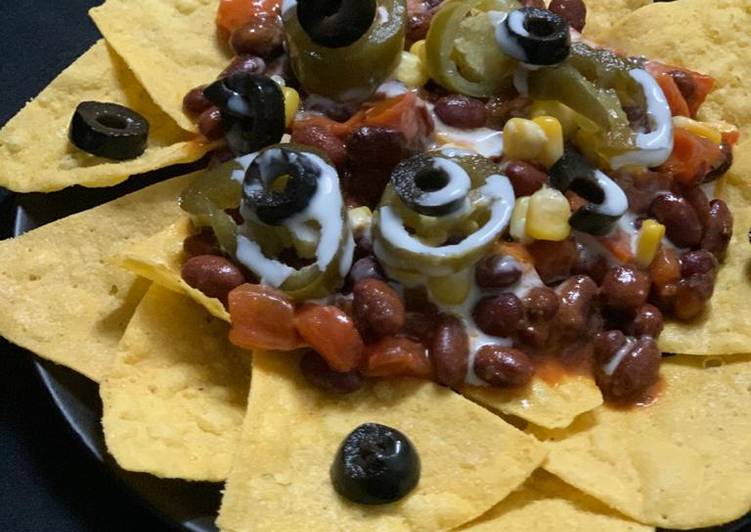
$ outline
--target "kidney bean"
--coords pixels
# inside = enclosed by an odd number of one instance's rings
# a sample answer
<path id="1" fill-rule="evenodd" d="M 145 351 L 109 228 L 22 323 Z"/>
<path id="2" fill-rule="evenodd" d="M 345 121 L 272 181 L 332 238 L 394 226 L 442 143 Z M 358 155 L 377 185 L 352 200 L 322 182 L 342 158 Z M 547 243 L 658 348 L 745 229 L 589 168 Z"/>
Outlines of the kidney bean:
<path id="1" fill-rule="evenodd" d="M 646 170 L 638 173 L 622 172 L 617 172 L 613 173 L 613 178 L 624 191 L 627 197 L 630 210 L 638 214 L 643 214 L 647 212 L 656 195 L 660 192 L 671 189 L 672 179 L 662 173 Z"/>
<path id="2" fill-rule="evenodd" d="M 486 126 L 493 129 L 502 130 L 507 121 L 515 117 L 527 117 L 529 114 L 529 108 L 533 102 L 530 98 L 520 96 L 512 99 L 492 98 L 486 104 L 487 117 Z"/>
<path id="3" fill-rule="evenodd" d="M 651 214 L 661 223 L 665 225 L 667 237 L 677 246 L 693 248 L 698 246 L 702 237 L 702 228 L 697 213 L 685 199 L 672 193 L 666 193 L 655 198 L 650 207 Z"/>
<path id="4" fill-rule="evenodd" d="M 606 274 L 601 285 L 601 296 L 605 305 L 617 310 L 628 311 L 635 309 L 646 302 L 649 292 L 651 281 L 648 273 L 628 265 L 612 267 Z"/>
<path id="5" fill-rule="evenodd" d="M 548 322 L 542 322 L 534 323 L 524 322 L 516 334 L 518 340 L 525 345 L 535 348 L 543 348 L 549 339 L 551 334 L 551 324 Z"/>
<path id="6" fill-rule="evenodd" d="M 229 291 L 245 283 L 245 278 L 240 269 L 228 260 L 222 257 L 211 255 L 200 255 L 189 259 L 182 265 L 181 274 L 184 281 L 190 286 L 200 291 L 209 297 L 220 299 L 222 302 L 226 302 Z"/>
<path id="7" fill-rule="evenodd" d="M 565 19 L 572 28 L 581 33 L 585 25 L 587 10 L 583 0 L 551 0 L 548 9 Z"/>
<path id="8" fill-rule="evenodd" d="M 221 113 L 218 107 L 212 106 L 199 115 L 197 122 L 197 126 L 201 134 L 208 140 L 218 140 L 224 136 Z"/>
<path id="9" fill-rule="evenodd" d="M 505 173 L 512 185 L 516 196 L 530 196 L 548 182 L 548 175 L 530 163 L 523 161 L 509 161 L 505 168 Z"/>
<path id="10" fill-rule="evenodd" d="M 517 260 L 510 256 L 494 254 L 482 259 L 475 267 L 475 280 L 477 285 L 483 288 L 505 288 L 518 282 L 521 277 L 521 267 Z"/>
<path id="11" fill-rule="evenodd" d="M 681 277 L 689 277 L 695 274 L 703 274 L 708 273 L 714 275 L 718 266 L 718 262 L 714 255 L 705 250 L 698 250 L 694 251 L 689 251 L 683 254 L 680 259 Z"/>
<path id="12" fill-rule="evenodd" d="M 635 340 L 631 339 L 633 345 L 629 347 L 622 346 L 621 348 L 629 349 L 610 376 L 606 373 L 603 366 L 597 366 L 596 379 L 598 385 L 606 398 L 617 402 L 632 401 L 639 399 L 648 389 L 658 381 L 661 358 L 661 354 L 654 339 L 646 336 Z M 618 351 L 614 351 L 611 356 L 615 356 Z"/>
<path id="13" fill-rule="evenodd" d="M 464 129 L 471 129 L 483 127 L 487 119 L 487 112 L 483 102 L 474 98 L 461 95 L 450 95 L 439 99 L 435 104 L 434 111 L 440 120 L 449 126 Z"/>
<path id="14" fill-rule="evenodd" d="M 392 168 L 409 155 L 406 145 L 406 139 L 402 133 L 394 129 L 384 127 L 362 126 L 351 133 L 346 142 L 349 158 L 355 164 L 362 166 L 374 165 L 379 167 Z"/>
<path id="15" fill-rule="evenodd" d="M 533 287 L 527 294 L 523 300 L 527 318 L 531 321 L 539 322 L 540 321 L 548 321 L 552 319 L 558 311 L 560 304 L 560 298 L 555 291 L 547 287 Z"/>
<path id="16" fill-rule="evenodd" d="M 703 181 L 705 183 L 713 181 L 725 174 L 729 170 L 733 163 L 733 148 L 731 144 L 725 142 L 721 142 L 720 149 L 724 156 L 723 162 L 711 170 L 704 176 Z"/>
<path id="17" fill-rule="evenodd" d="M 519 349 L 494 345 L 490 345 L 480 348 L 475 357 L 474 370 L 477 376 L 491 385 L 497 387 L 520 387 L 526 385 L 531 379 L 534 374 L 534 368 L 528 355 Z"/>
<path id="18" fill-rule="evenodd" d="M 291 142 L 316 147 L 323 151 L 336 166 L 341 166 L 347 159 L 347 152 L 345 143 L 322 126 L 304 121 L 296 121 L 293 126 L 293 130 L 291 134 Z"/>
<path id="19" fill-rule="evenodd" d="M 603 331 L 595 335 L 593 344 L 595 359 L 598 363 L 604 364 L 608 362 L 616 352 L 617 353 L 626 342 L 626 336 L 619 330 Z"/>
<path id="20" fill-rule="evenodd" d="M 477 325 L 484 333 L 495 336 L 506 337 L 511 335 L 520 327 L 524 314 L 524 308 L 519 298 L 512 293 L 505 293 L 497 296 L 485 298 L 479 301 L 473 310 L 472 315 L 474 320 Z"/>
<path id="21" fill-rule="evenodd" d="M 359 329 L 364 333 L 371 333 L 377 336 L 384 336 L 396 334 L 405 324 L 405 310 L 404 305 L 397 292 L 382 280 L 371 278 L 358 281 L 353 288 L 353 313 Z"/>
<path id="22" fill-rule="evenodd" d="M 710 202 L 709 207 L 709 213 L 703 236 L 700 245 L 701 248 L 710 252 L 720 261 L 724 260 L 729 243 L 733 233 L 733 220 L 732 215 L 726 203 L 720 199 L 715 199 Z"/>
<path id="23" fill-rule="evenodd" d="M 461 320 L 451 315 L 442 315 L 438 321 L 430 348 L 430 355 L 433 365 L 436 380 L 440 383 L 455 388 L 464 383 L 467 373 L 469 350 L 469 340 Z"/>
<path id="24" fill-rule="evenodd" d="M 234 58 L 226 68 L 222 71 L 218 77 L 222 78 L 230 76 L 234 74 L 242 72 L 252 74 L 263 74 L 266 70 L 266 62 L 261 58 L 256 56 L 240 55 Z"/>
<path id="25" fill-rule="evenodd" d="M 183 110 L 187 113 L 193 115 L 198 115 L 213 105 L 205 96 L 203 92 L 205 85 L 202 86 L 196 87 L 190 90 L 183 98 Z"/>
<path id="26" fill-rule="evenodd" d="M 249 23 L 233 31 L 230 37 L 230 46 L 237 55 L 252 55 L 267 59 L 272 58 L 282 52 L 285 34 L 278 16 L 255 16 Z"/>
<path id="27" fill-rule="evenodd" d="M 408 0 L 407 5 L 407 16 L 406 39 L 408 45 L 419 40 L 425 39 L 436 10 L 432 8 L 436 8 L 443 0 Z"/>
<path id="28" fill-rule="evenodd" d="M 601 284 L 604 277 L 610 267 L 607 258 L 602 254 L 594 252 L 578 242 L 576 242 L 577 261 L 572 269 L 572 273 L 577 274 L 586 275 L 592 278 L 598 285 Z"/>
<path id="29" fill-rule="evenodd" d="M 710 203 L 708 198 L 701 187 L 683 187 L 681 191 L 681 195 L 691 206 L 696 212 L 702 227 L 706 227 L 708 221 L 710 209 Z"/>
<path id="30" fill-rule="evenodd" d="M 565 280 L 556 290 L 560 297 L 560 305 L 556 318 L 556 322 L 563 335 L 569 337 L 575 337 L 588 333 L 588 326 L 593 303 L 598 293 L 598 288 L 592 279 L 586 276 L 578 275 Z"/>
<path id="31" fill-rule="evenodd" d="M 638 309 L 630 327 L 630 333 L 634 336 L 639 337 L 644 336 L 648 336 L 656 339 L 663 330 L 663 316 L 661 311 L 656 307 L 650 304 L 645 304 Z"/>
<path id="32" fill-rule="evenodd" d="M 385 277 L 383 273 L 380 265 L 376 259 L 372 256 L 366 256 L 354 262 L 354 263 L 349 273 L 348 279 L 353 285 L 360 281 L 372 278 L 384 281 Z"/>
<path id="33" fill-rule="evenodd" d="M 204 229 L 200 232 L 189 236 L 183 241 L 183 250 L 188 257 L 192 257 L 202 255 L 221 255 L 222 253 L 218 242 L 213 232 L 208 229 Z"/>
<path id="34" fill-rule="evenodd" d="M 420 312 L 408 311 L 406 314 L 404 327 L 400 333 L 406 337 L 419 341 L 427 345 L 431 345 L 436 327 L 436 318 L 435 314 Z"/>
<path id="35" fill-rule="evenodd" d="M 356 165 L 345 166 L 344 170 L 340 175 L 342 189 L 347 201 L 356 206 L 366 205 L 374 211 L 377 207 L 384 190 L 390 179 L 391 170 L 386 168 Z"/>
<path id="36" fill-rule="evenodd" d="M 340 394 L 346 394 L 351 393 L 361 388 L 364 382 L 363 378 L 357 371 L 339 372 L 335 371 L 329 367 L 325 359 L 313 350 L 307 350 L 300 359 L 300 369 L 303 376 L 310 384 L 329 393 Z"/>
<path id="37" fill-rule="evenodd" d="M 713 274 L 705 273 L 703 274 L 696 274 L 686 278 L 682 279 L 678 282 L 674 300 L 673 311 L 677 318 L 684 321 L 689 321 L 701 314 L 713 293 L 714 287 L 714 278 Z"/>
<path id="38" fill-rule="evenodd" d="M 537 240 L 527 246 L 528 251 L 532 255 L 534 265 L 543 282 L 548 285 L 562 280 L 570 276 L 573 268 L 577 264 L 578 256 L 575 241 L 571 238 L 561 241 L 549 241 Z"/>

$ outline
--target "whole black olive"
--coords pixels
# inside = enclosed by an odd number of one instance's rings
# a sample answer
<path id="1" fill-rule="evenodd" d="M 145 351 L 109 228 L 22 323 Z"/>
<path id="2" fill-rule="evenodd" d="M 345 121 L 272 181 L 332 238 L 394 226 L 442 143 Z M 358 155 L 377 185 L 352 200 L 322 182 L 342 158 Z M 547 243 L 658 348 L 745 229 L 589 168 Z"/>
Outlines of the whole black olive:
<path id="1" fill-rule="evenodd" d="M 284 96 L 279 84 L 266 76 L 244 72 L 237 72 L 226 77 L 218 79 L 203 90 L 206 98 L 219 107 L 222 117 L 222 123 L 227 143 L 234 153 L 238 155 L 247 154 L 274 143 L 279 142 L 285 130 L 285 117 Z"/>
<path id="2" fill-rule="evenodd" d="M 458 164 L 450 159 L 422 154 L 418 154 L 399 163 L 391 174 L 391 182 L 397 194 L 405 204 L 418 213 L 430 216 L 442 216 L 455 211 L 462 206 L 471 187 L 471 180 L 466 171 Z"/>
<path id="3" fill-rule="evenodd" d="M 338 48 L 347 46 L 355 42 L 367 33 L 375 18 L 376 12 L 376 0 L 297 0 L 297 14 L 301 26 L 313 42 L 329 48 Z"/>
<path id="4" fill-rule="evenodd" d="M 401 432 L 390 427 L 374 423 L 366 423 L 358 427 L 346 437 L 340 446 L 330 469 L 331 480 L 335 489 L 341 496 L 358 503 L 372 505 L 394 502 L 404 497 L 417 485 L 420 475 L 420 461 L 416 450 L 410 440 Z"/>
<path id="5" fill-rule="evenodd" d="M 318 188 L 318 179 L 323 171 L 327 169 L 324 165 L 335 171 L 324 159 L 309 152 L 301 151 L 289 146 L 280 145 L 268 148 L 260 152 L 248 167 L 243 184 L 244 207 L 250 209 L 264 224 L 277 225 L 307 207 Z M 276 190 L 274 186 L 279 178 L 288 178 L 282 190 Z"/>
<path id="6" fill-rule="evenodd" d="M 149 129 L 149 123 L 142 115 L 126 107 L 113 103 L 106 103 L 90 101 L 86 101 L 78 104 L 71 121 L 69 131 L 69 137 L 72 143 L 80 149 L 94 155 L 115 160 L 124 160 L 136 158 L 145 152 Z"/>
<path id="7" fill-rule="evenodd" d="M 560 16 L 548 10 L 530 7 L 510 11 L 497 27 L 496 34 L 496 40 L 503 52 L 517 60 L 532 65 L 554 65 L 563 61 L 569 55 L 571 43 L 568 22 Z"/>

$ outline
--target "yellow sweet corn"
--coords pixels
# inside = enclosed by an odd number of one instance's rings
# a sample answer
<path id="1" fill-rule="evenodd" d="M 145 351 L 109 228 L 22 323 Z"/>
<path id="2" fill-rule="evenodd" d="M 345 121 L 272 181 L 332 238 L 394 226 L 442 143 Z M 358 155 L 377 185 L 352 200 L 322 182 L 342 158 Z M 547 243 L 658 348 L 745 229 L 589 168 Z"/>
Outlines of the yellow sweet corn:
<path id="1" fill-rule="evenodd" d="M 399 63 L 396 69 L 395 75 L 396 79 L 400 81 L 410 88 L 417 88 L 422 86 L 428 81 L 429 77 L 426 63 L 416 54 L 402 50 Z"/>
<path id="2" fill-rule="evenodd" d="M 564 148 L 562 125 L 557 118 L 550 116 L 540 116 L 533 119 L 533 122 L 540 126 L 546 135 L 547 141 L 542 151 L 538 156 L 538 161 L 550 168 L 556 161 L 562 157 Z"/>
<path id="3" fill-rule="evenodd" d="M 560 123 L 564 137 L 568 138 L 574 134 L 579 127 L 577 119 L 577 113 L 557 100 L 535 100 L 530 108 L 530 114 L 533 119 L 539 117 L 548 116 L 555 117 Z"/>
<path id="4" fill-rule="evenodd" d="M 419 40 L 413 43 L 409 50 L 409 52 L 419 57 L 421 61 L 426 62 L 426 42 L 423 38 L 423 40 Z"/>
<path id="5" fill-rule="evenodd" d="M 372 219 L 372 210 L 366 206 L 353 208 L 348 210 L 349 224 L 355 234 L 360 233 L 370 227 Z"/>
<path id="6" fill-rule="evenodd" d="M 516 200 L 509 227 L 509 234 L 514 239 L 522 242 L 528 239 L 526 232 L 527 215 L 531 196 L 526 196 L 515 199 Z"/>
<path id="7" fill-rule="evenodd" d="M 293 121 L 300 104 L 300 94 L 293 88 L 285 86 L 281 88 L 284 96 L 285 116 L 285 126 L 289 128 Z"/>
<path id="8" fill-rule="evenodd" d="M 682 116 L 674 116 L 672 120 L 674 127 L 680 128 L 688 131 L 693 134 L 711 141 L 716 144 L 720 144 L 722 141 L 722 136 L 721 132 L 710 124 L 694 120 L 690 118 Z"/>
<path id="9" fill-rule="evenodd" d="M 530 237 L 538 240 L 559 241 L 566 239 L 569 235 L 571 230 L 568 221 L 571 214 L 568 200 L 560 191 L 550 188 L 542 188 L 530 196 L 529 206 L 527 211 L 526 234 Z"/>
<path id="10" fill-rule="evenodd" d="M 543 151 L 547 142 L 547 137 L 544 129 L 538 124 L 530 120 L 515 117 L 510 119 L 504 126 L 503 135 L 504 154 L 507 158 L 531 161 L 536 160 Z"/>
<path id="11" fill-rule="evenodd" d="M 643 222 L 639 232 L 635 260 L 639 266 L 645 267 L 649 266 L 652 262 L 661 244 L 662 239 L 665 233 L 665 226 L 653 219 L 648 219 Z"/>
<path id="12" fill-rule="evenodd" d="M 473 268 L 469 268 L 456 273 L 445 276 L 432 278 L 428 279 L 427 285 L 431 298 L 440 303 L 446 305 L 459 305 L 463 303 L 469 294 L 473 280 Z"/>

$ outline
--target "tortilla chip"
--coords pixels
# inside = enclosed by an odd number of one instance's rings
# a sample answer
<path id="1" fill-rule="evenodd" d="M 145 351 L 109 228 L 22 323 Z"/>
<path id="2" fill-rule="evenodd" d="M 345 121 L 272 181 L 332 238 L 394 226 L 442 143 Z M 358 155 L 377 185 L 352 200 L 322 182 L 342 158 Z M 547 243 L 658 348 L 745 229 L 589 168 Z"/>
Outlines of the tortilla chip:
<path id="1" fill-rule="evenodd" d="M 120 58 L 100 40 L 42 91 L 38 97 L 25 106 L 0 132 L 0 185 L 18 192 L 50 192 L 74 185 L 90 187 L 106 187 L 122 182 L 132 175 L 198 159 L 206 153 L 208 147 L 183 131 L 154 104 Z M 142 114 L 151 123 L 147 148 L 144 154 L 130 161 L 113 161 L 93 156 L 78 149 L 68 141 L 68 127 L 76 106 L 86 100 L 120 103 Z"/>
<path id="2" fill-rule="evenodd" d="M 480 518 L 459 530 L 475 532 L 494 532 L 498 531 L 511 532 L 585 532 L 598 531 L 619 532 L 652 532 L 654 528 L 631 521 L 610 509 L 598 500 L 588 496 L 566 484 L 554 476 L 539 469 L 520 489 L 513 493 Z"/>
<path id="3" fill-rule="evenodd" d="M 255 352 L 253 359 L 253 383 L 239 450 L 227 483 L 218 523 L 225 531 L 274 530 L 329 531 L 334 523 L 339 530 L 445 530 L 459 525 L 483 513 L 524 482 L 544 458 L 544 452 L 536 441 L 487 411 L 448 389 L 429 382 L 406 379 L 370 382 L 361 390 L 349 395 L 335 397 L 312 388 L 300 375 L 296 355 Z M 343 437 L 364 422 L 379 422 L 402 430 L 414 443 L 420 456 L 422 467 L 420 483 L 412 493 L 397 503 L 381 506 L 364 506 L 351 503 L 336 494 L 330 482 L 329 468 Z"/>
<path id="4" fill-rule="evenodd" d="M 142 241 L 122 249 L 112 260 L 121 267 L 156 283 L 175 292 L 187 295 L 210 312 L 214 316 L 227 322 L 231 321 L 229 314 L 219 299 L 208 297 L 200 291 L 190 286 L 181 277 L 181 267 L 185 259 L 182 244 L 185 238 L 193 233 L 191 222 L 187 216 L 182 215 L 171 225 L 160 232 Z"/>
<path id="5" fill-rule="evenodd" d="M 641 523 L 672 528 L 688 528 L 712 526 L 730 521 L 743 515 L 751 508 L 751 354 L 718 358 L 678 356 L 664 360 L 662 368 L 665 388 L 654 404 L 646 407 L 623 410 L 602 407 L 580 418 L 570 428 L 560 431 L 536 431 L 550 451 L 544 468 L 568 483 Z"/>
<path id="6" fill-rule="evenodd" d="M 468 387 L 462 390 L 462 394 L 475 401 L 503 414 L 513 415 L 545 428 L 564 428 L 571 424 L 578 415 L 596 408 L 604 402 L 599 389 L 591 378 L 573 375 L 564 377 L 559 383 L 550 384 L 541 378 L 536 378 L 522 390 L 509 390 L 487 387 Z"/>
<path id="7" fill-rule="evenodd" d="M 111 370 L 100 387 L 104 410 L 102 422 L 108 449 L 121 467 L 129 471 L 146 472 L 161 477 L 211 481 L 223 481 L 228 474 L 246 410 L 250 373 L 250 354 L 235 348 L 228 342 L 228 324 L 214 318 L 187 297 L 153 285 L 141 302 L 125 332 Z"/>
<path id="8" fill-rule="evenodd" d="M 632 12 L 644 6 L 652 3 L 652 0 L 586 0 L 587 15 L 586 22 L 583 32 L 583 37 L 599 42 L 606 36 L 612 27 Z"/>
<path id="9" fill-rule="evenodd" d="M 188 131 L 196 131 L 196 124 L 182 111 L 182 100 L 186 93 L 197 86 L 209 83 L 228 65 L 232 57 L 226 45 L 218 38 L 215 22 L 218 0 L 109 0 L 101 6 L 91 9 L 90 15 L 107 41 L 125 61 L 153 99 L 179 126 Z"/>
<path id="10" fill-rule="evenodd" d="M 161 229 L 178 215 L 177 196 L 189 182 L 189 176 L 183 176 L 144 189 L 93 209 L 57 221 L 14 239 L 1 242 L 0 249 L 0 334 L 10 341 L 45 358 L 69 367 L 96 381 L 103 378 L 110 366 L 125 328 L 149 284 L 133 275 L 107 264 L 104 259 L 114 253 L 122 246 L 144 238 Z"/>

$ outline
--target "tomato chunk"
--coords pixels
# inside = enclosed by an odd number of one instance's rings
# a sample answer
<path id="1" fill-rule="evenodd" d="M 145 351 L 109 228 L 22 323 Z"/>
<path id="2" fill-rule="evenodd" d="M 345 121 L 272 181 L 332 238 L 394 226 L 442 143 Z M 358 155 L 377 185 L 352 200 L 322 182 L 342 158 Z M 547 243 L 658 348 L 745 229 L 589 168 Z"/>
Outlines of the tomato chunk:
<path id="1" fill-rule="evenodd" d="M 382 338 L 379 342 L 365 347 L 366 360 L 362 373 L 369 377 L 391 377 L 398 376 L 431 379 L 433 371 L 431 363 L 425 346 L 421 343 L 402 337 L 391 337 Z"/>
<path id="2" fill-rule="evenodd" d="M 685 68 L 663 64 L 652 60 L 647 65 L 647 69 L 655 78 L 660 85 L 668 100 L 673 115 L 678 115 L 694 117 L 714 85 L 714 78 Z M 681 80 L 680 87 L 675 79 Z"/>
<path id="3" fill-rule="evenodd" d="M 252 21 L 256 16 L 271 15 L 278 13 L 280 6 L 281 0 L 220 0 L 217 15 L 216 23 L 220 30 L 227 35 L 231 34 L 234 30 L 246 25 Z"/>
<path id="4" fill-rule="evenodd" d="M 294 322 L 299 333 L 311 347 L 321 355 L 332 369 L 341 372 L 351 371 L 359 366 L 361 362 L 363 349 L 363 342 L 352 319 L 340 309 L 332 305 L 305 304 L 297 310 Z"/>
<path id="5" fill-rule="evenodd" d="M 229 335 L 230 341 L 236 346 L 247 349 L 263 349 L 289 351 L 305 345 L 294 326 L 294 306 L 287 296 L 281 291 L 270 287 L 254 284 L 244 284 L 229 292 L 229 307 L 232 325 Z"/>
<path id="6" fill-rule="evenodd" d="M 700 137 L 682 128 L 674 128 L 674 145 L 673 150 L 668 160 L 659 167 L 660 172 L 685 185 L 694 186 L 700 183 L 706 174 L 723 163 L 725 156 L 719 146 L 710 140 Z"/>
<path id="7" fill-rule="evenodd" d="M 351 119 L 353 126 L 371 126 L 392 129 L 402 133 L 408 146 L 414 149 L 422 149 L 425 141 L 433 129 L 433 122 L 424 106 L 420 104 L 416 95 L 410 92 L 396 97 L 378 101 Z"/>

